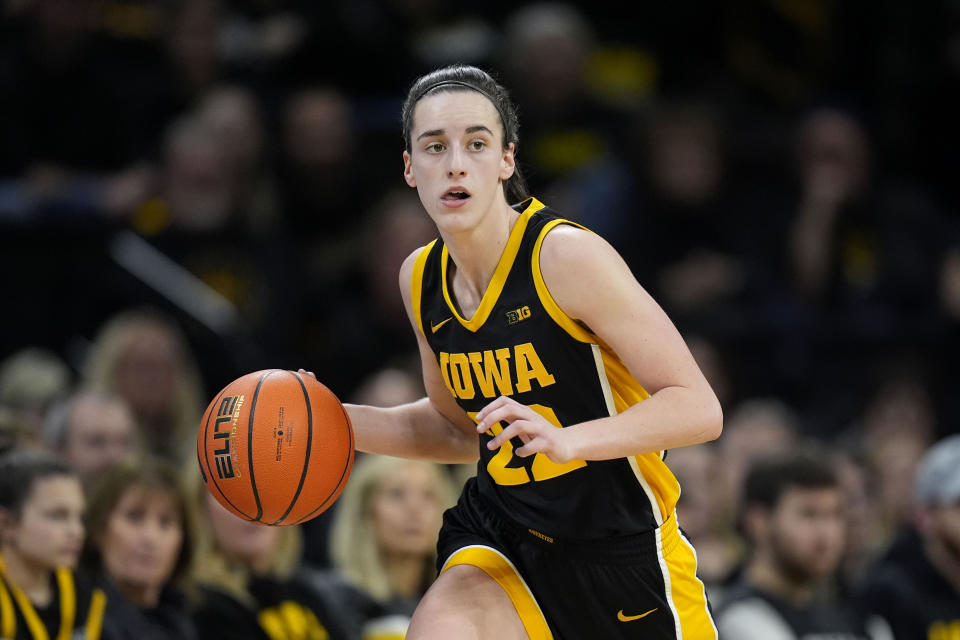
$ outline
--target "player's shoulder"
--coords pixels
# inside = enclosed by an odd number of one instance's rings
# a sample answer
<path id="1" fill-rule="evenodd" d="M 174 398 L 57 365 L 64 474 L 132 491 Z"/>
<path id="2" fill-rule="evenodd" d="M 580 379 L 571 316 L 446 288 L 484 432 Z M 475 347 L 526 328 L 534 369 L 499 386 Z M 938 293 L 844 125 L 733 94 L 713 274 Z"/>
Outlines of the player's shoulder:
<path id="1" fill-rule="evenodd" d="M 604 270 L 621 261 L 619 254 L 604 238 L 584 227 L 572 223 L 564 224 L 562 219 L 559 223 L 544 230 L 540 239 L 539 266 L 544 275 L 552 273 L 562 277 L 596 269 Z"/>
<path id="2" fill-rule="evenodd" d="M 414 250 L 404 259 L 399 270 L 399 284 L 404 300 L 408 301 L 412 289 L 414 285 L 413 280 L 416 270 L 423 267 L 423 260 L 436 243 L 436 240 L 429 243 Z"/>
<path id="3" fill-rule="evenodd" d="M 436 242 L 436 239 L 427 244 L 414 249 L 403 261 L 400 268 L 400 273 L 401 283 L 409 283 L 409 279 L 416 267 L 418 259 L 424 258 L 433 247 Z"/>

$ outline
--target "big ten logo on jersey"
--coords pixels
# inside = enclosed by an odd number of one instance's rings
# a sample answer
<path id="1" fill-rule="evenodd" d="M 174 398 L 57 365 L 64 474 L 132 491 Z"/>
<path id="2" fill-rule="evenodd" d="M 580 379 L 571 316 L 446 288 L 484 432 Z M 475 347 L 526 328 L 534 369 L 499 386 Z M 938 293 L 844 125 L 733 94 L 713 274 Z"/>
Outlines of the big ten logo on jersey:
<path id="1" fill-rule="evenodd" d="M 534 382 L 542 388 L 554 384 L 555 380 L 539 357 L 532 343 L 528 342 L 511 347 L 464 353 L 454 353 L 440 352 L 440 368 L 445 384 L 453 396 L 462 400 L 475 399 L 478 389 L 482 397 L 492 399 L 502 395 L 529 392 Z"/>
<path id="2" fill-rule="evenodd" d="M 214 450 L 215 461 L 218 477 L 224 479 L 237 477 L 239 473 L 233 463 L 233 454 L 231 450 L 231 442 L 235 440 L 238 427 L 239 415 L 245 400 L 243 394 L 235 396 L 228 396 L 223 398 L 218 408 L 213 436 L 214 442 L 219 441 L 220 446 Z"/>
<path id="3" fill-rule="evenodd" d="M 525 305 L 516 309 L 510 310 L 506 312 L 506 317 L 509 325 L 514 325 L 530 317 L 531 313 L 530 307 Z"/>

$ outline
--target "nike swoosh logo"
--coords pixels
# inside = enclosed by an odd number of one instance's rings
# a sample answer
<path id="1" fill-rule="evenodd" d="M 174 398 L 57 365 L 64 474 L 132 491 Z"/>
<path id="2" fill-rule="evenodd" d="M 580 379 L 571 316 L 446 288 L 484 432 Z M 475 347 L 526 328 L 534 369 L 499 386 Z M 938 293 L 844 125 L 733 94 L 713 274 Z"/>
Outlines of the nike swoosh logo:
<path id="1" fill-rule="evenodd" d="M 452 317 L 448 317 L 448 318 L 435 325 L 431 323 L 431 329 L 433 333 L 435 333 L 444 325 L 448 322 L 453 319 Z"/>
<path id="2" fill-rule="evenodd" d="M 624 615 L 623 611 L 621 610 L 618 612 L 617 617 L 619 621 L 624 622 L 634 621 L 645 617 L 649 615 L 658 610 L 658 608 L 654 608 L 644 613 L 638 615 L 628 616 Z"/>

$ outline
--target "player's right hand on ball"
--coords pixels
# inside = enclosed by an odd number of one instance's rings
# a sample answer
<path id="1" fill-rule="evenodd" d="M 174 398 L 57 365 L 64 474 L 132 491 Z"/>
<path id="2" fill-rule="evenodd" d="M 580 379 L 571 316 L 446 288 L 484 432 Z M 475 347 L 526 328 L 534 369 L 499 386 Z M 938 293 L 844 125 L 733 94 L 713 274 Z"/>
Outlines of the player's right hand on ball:
<path id="1" fill-rule="evenodd" d="M 311 371 L 308 371 L 302 368 L 301 368 L 297 370 L 300 375 L 312 377 L 315 381 L 317 379 L 315 374 Z"/>

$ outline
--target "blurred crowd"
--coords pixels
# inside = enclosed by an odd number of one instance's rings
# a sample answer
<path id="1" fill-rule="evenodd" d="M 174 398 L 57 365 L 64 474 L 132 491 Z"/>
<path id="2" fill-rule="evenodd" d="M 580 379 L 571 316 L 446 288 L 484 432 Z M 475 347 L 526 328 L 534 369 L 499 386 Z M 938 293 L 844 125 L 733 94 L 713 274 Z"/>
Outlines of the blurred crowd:
<path id="1" fill-rule="evenodd" d="M 4 450 L 45 453 L 6 461 L 25 489 L 0 492 L 0 527 L 20 523 L 0 541 L 7 574 L 30 500 L 33 484 L 68 504 L 66 521 L 86 511 L 85 535 L 62 531 L 60 561 L 90 583 L 91 616 L 100 592 L 107 600 L 103 634 L 245 638 L 401 637 L 405 619 L 431 579 L 438 516 L 471 470 L 362 456 L 345 493 L 332 510 L 300 528 L 243 527 L 198 490 L 191 453 L 199 417 L 209 398 L 235 377 L 260 368 L 309 368 L 343 400 L 387 406 L 420 397 L 419 358 L 398 290 L 397 272 L 404 257 L 436 235 L 414 192 L 402 183 L 400 105 L 413 78 L 445 63 L 471 62 L 496 74 L 518 104 L 521 124 L 518 161 L 536 198 L 607 238 L 676 323 L 725 407 L 725 430 L 718 442 L 669 452 L 668 463 L 681 480 L 680 522 L 698 550 L 701 574 L 732 640 L 764 627 L 749 613 L 761 593 L 788 619 L 820 606 L 886 613 L 897 638 L 947 639 L 960 629 L 960 469 L 954 363 L 960 356 L 960 118 L 960 6 L 950 1 L 669 2 L 640 7 L 627 19 L 620 3 L 487 2 L 468 8 L 432 0 L 2 0 L 0 28 L 0 262 L 4 329 L 0 334 L 0 438 Z M 916 576 L 930 613 L 896 590 Z M 124 554 L 123 521 L 150 543 Z"/>

